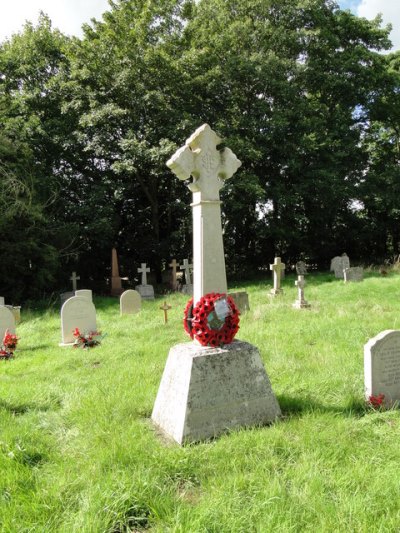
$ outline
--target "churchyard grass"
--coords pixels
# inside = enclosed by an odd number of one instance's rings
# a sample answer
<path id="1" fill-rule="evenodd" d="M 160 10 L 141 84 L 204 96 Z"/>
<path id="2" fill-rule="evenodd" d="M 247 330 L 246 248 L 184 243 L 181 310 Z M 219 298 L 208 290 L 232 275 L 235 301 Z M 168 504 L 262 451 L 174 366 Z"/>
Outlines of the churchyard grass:
<path id="1" fill-rule="evenodd" d="M 149 419 L 170 346 L 187 340 L 180 322 L 187 297 L 176 294 L 143 302 L 141 314 L 120 316 L 118 299 L 95 298 L 98 328 L 107 334 L 101 346 L 87 351 L 57 346 L 61 338 L 59 310 L 23 312 L 17 332 L 21 339 L 14 360 L 0 363 L 0 523 L 2 532 L 121 532 L 130 531 L 175 532 L 289 532 L 398 531 L 400 524 L 398 468 L 400 461 L 400 411 L 377 412 L 365 405 L 363 394 L 363 345 L 381 330 L 400 328 L 400 275 L 394 273 L 384 278 L 367 271 L 364 282 L 347 285 L 327 274 L 306 275 L 305 297 L 312 307 L 304 310 L 291 308 L 297 296 L 293 274 L 281 282 L 285 294 L 269 299 L 270 282 L 239 284 L 249 292 L 251 310 L 242 317 L 238 338 L 258 346 L 284 416 L 282 420 L 269 427 L 235 430 L 213 441 L 182 447 L 164 441 L 154 430 Z M 172 305 L 166 325 L 159 307 L 165 299 Z"/>

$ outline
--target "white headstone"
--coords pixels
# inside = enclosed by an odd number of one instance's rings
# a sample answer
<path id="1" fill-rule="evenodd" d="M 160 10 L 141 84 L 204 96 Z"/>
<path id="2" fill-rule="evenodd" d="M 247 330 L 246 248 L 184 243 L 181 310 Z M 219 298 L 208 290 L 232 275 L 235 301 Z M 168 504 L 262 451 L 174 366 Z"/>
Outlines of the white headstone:
<path id="1" fill-rule="evenodd" d="M 229 292 L 228 295 L 233 299 L 236 306 L 241 314 L 242 314 L 250 309 L 248 293 L 245 291 L 240 291 L 236 292 Z"/>
<path id="2" fill-rule="evenodd" d="M 62 340 L 61 345 L 65 345 L 72 344 L 75 340 L 73 333 L 76 327 L 82 333 L 97 330 L 96 319 L 96 311 L 92 302 L 86 298 L 78 296 L 74 296 L 66 301 L 61 308 L 61 322 Z"/>
<path id="3" fill-rule="evenodd" d="M 86 289 L 75 290 L 75 296 L 79 296 L 87 299 L 92 302 L 93 300 L 92 290 Z"/>
<path id="4" fill-rule="evenodd" d="M 363 267 L 350 267 L 344 269 L 344 282 L 358 282 L 363 281 Z"/>
<path id="5" fill-rule="evenodd" d="M 270 294 L 274 296 L 278 295 L 283 293 L 283 289 L 281 287 L 281 279 L 282 273 L 285 268 L 285 264 L 281 262 L 281 257 L 275 257 L 273 264 L 270 264 L 270 270 L 273 271 L 273 283 L 274 287 L 271 289 Z"/>
<path id="6" fill-rule="evenodd" d="M 367 402 L 371 396 L 376 397 L 382 394 L 384 395 L 384 405 L 389 408 L 395 403 L 400 401 L 400 330 L 385 330 L 380 333 L 369 341 L 364 347 L 364 361 L 365 395 Z"/>
<path id="7" fill-rule="evenodd" d="M 139 293 L 135 290 L 127 290 L 122 293 L 120 300 L 120 315 L 127 314 L 131 314 L 138 313 L 141 309 L 141 297 Z"/>
<path id="8" fill-rule="evenodd" d="M 13 313 L 9 309 L 4 306 L 0 306 L 0 346 L 2 342 L 6 331 L 8 329 L 10 333 L 15 334 L 15 319 Z"/>

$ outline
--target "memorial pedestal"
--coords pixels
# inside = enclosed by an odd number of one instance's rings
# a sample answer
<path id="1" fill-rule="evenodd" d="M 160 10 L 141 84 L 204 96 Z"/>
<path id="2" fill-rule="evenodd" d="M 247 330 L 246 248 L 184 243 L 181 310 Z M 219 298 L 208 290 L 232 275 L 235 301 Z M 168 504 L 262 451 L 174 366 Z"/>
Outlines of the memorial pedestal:
<path id="1" fill-rule="evenodd" d="M 199 441 L 214 437 L 232 428 L 246 427 L 271 423 L 281 415 L 280 407 L 276 399 L 257 348 L 248 343 L 238 340 L 221 348 L 207 348 L 194 343 L 178 344 L 171 348 L 166 364 L 152 413 L 152 421 L 164 434 L 180 444 Z"/>
<path id="2" fill-rule="evenodd" d="M 181 292 L 189 296 L 193 296 L 193 284 L 184 284 L 182 287 Z"/>
<path id="3" fill-rule="evenodd" d="M 154 300 L 154 289 L 152 285 L 139 285 L 135 287 L 135 289 L 140 295 L 143 300 Z"/>

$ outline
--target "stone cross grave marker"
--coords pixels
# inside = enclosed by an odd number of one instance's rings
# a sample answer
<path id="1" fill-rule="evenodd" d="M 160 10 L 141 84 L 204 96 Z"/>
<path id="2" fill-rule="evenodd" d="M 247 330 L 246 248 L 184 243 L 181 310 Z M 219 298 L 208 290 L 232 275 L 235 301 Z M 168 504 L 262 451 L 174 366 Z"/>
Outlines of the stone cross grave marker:
<path id="1" fill-rule="evenodd" d="M 131 314 L 138 313 L 141 309 L 141 297 L 138 291 L 134 290 L 127 290 L 122 293 L 120 300 L 120 315 L 127 314 Z"/>
<path id="2" fill-rule="evenodd" d="M 164 300 L 164 304 L 159 308 L 164 311 L 164 323 L 167 323 L 168 321 L 168 317 L 167 312 L 172 308 L 171 305 L 167 304 L 166 300 L 165 302 Z"/>
<path id="3" fill-rule="evenodd" d="M 150 267 L 149 269 L 146 265 L 146 263 L 141 263 L 141 268 L 138 268 L 136 272 L 141 273 L 142 277 L 141 281 L 141 285 L 147 285 L 147 273 L 150 273 Z"/>
<path id="4" fill-rule="evenodd" d="M 273 282 L 274 286 L 269 293 L 273 296 L 275 296 L 283 293 L 283 289 L 281 287 L 281 278 L 282 272 L 285 268 L 285 264 L 281 262 L 281 257 L 275 257 L 273 264 L 270 264 L 270 270 L 273 271 Z"/>
<path id="5" fill-rule="evenodd" d="M 241 163 L 232 151 L 228 148 L 217 150 L 217 146 L 221 143 L 220 137 L 212 130 L 208 124 L 204 124 L 195 131 L 192 136 L 187 139 L 186 144 L 177 151 L 166 164 L 176 175 L 180 180 L 188 180 L 192 175 L 193 181 L 187 186 L 193 194 L 192 210 L 193 220 L 193 262 L 194 266 L 193 283 L 194 302 L 197 303 L 203 295 L 213 292 L 227 293 L 227 287 L 224 252 L 222 234 L 220 201 L 219 192 L 223 185 L 225 180 L 230 178 L 236 171 L 240 167 Z"/>
<path id="6" fill-rule="evenodd" d="M 193 266 L 191 263 L 190 265 L 188 259 L 184 259 L 183 262 L 183 264 L 179 266 L 180 269 L 184 271 L 185 281 L 186 284 L 189 285 L 192 283 L 191 280 L 191 274 L 190 270 Z"/>
<path id="7" fill-rule="evenodd" d="M 178 283 L 177 282 L 177 267 L 179 266 L 176 260 L 177 259 L 173 259 L 169 265 L 172 269 L 171 276 L 171 284 L 172 290 L 176 291 Z"/>
<path id="8" fill-rule="evenodd" d="M 87 297 L 75 296 L 68 299 L 63 305 L 61 309 L 61 319 L 62 341 L 60 346 L 66 346 L 74 343 L 75 339 L 73 335 L 75 328 L 78 328 L 81 333 L 97 330 L 96 319 L 96 311 L 92 302 Z"/>
<path id="9" fill-rule="evenodd" d="M 306 283 L 304 277 L 304 275 L 299 275 L 297 280 L 295 282 L 296 287 L 297 285 L 298 292 L 298 296 L 297 300 L 293 303 L 293 307 L 301 309 L 302 308 L 309 308 L 310 304 L 305 300 L 304 293 L 304 288 Z"/>
<path id="10" fill-rule="evenodd" d="M 15 334 L 15 318 L 12 312 L 8 308 L 4 306 L 0 306 L 0 345 L 1 345 L 7 328 L 11 334 Z"/>
<path id="11" fill-rule="evenodd" d="M 385 330 L 369 340 L 364 347 L 364 367 L 365 389 L 365 397 L 368 402 L 371 396 L 377 397 L 383 393 L 385 407 L 392 407 L 395 403 L 399 405 L 400 399 L 400 330 Z"/>
<path id="12" fill-rule="evenodd" d="M 80 280 L 80 276 L 78 276 L 77 277 L 76 272 L 72 272 L 70 279 L 72 281 L 73 291 L 76 291 L 77 289 L 77 280 Z"/>

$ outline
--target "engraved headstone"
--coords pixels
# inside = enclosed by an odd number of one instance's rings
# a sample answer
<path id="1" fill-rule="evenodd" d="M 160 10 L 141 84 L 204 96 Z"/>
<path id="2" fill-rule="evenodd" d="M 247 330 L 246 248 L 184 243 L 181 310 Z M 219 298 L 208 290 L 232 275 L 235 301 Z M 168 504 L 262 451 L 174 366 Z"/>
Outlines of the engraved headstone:
<path id="1" fill-rule="evenodd" d="M 303 261 L 298 261 L 295 266 L 297 275 L 300 275 L 305 276 L 307 273 L 307 267 L 305 262 Z"/>
<path id="2" fill-rule="evenodd" d="M 74 296 L 66 301 L 63 305 L 61 311 L 61 327 L 62 339 L 61 346 L 74 343 L 75 339 L 73 335 L 75 328 L 79 329 L 81 333 L 97 330 L 96 319 L 96 311 L 92 302 L 87 298 L 79 296 Z"/>
<path id="3" fill-rule="evenodd" d="M 0 346 L 7 328 L 11 334 L 15 334 L 15 319 L 13 314 L 8 308 L 4 306 L 0 306 Z"/>
<path id="4" fill-rule="evenodd" d="M 127 314 L 134 314 L 140 312 L 141 308 L 141 297 L 139 293 L 135 290 L 127 290 L 122 293 L 120 300 L 120 315 Z"/>
<path id="5" fill-rule="evenodd" d="M 270 264 L 270 270 L 273 271 L 273 289 L 271 289 L 270 294 L 272 296 L 276 296 L 283 293 L 283 289 L 281 287 L 281 281 L 282 273 L 285 268 L 285 264 L 281 262 L 281 257 L 275 257 L 273 264 Z"/>
<path id="6" fill-rule="evenodd" d="M 92 302 L 93 300 L 92 290 L 86 289 L 81 289 L 76 291 L 75 292 L 75 296 L 79 296 L 87 299 Z"/>
<path id="7" fill-rule="evenodd" d="M 351 267 L 349 268 L 345 268 L 344 271 L 344 282 L 358 282 L 363 281 L 363 267 Z"/>
<path id="8" fill-rule="evenodd" d="M 364 366 L 365 388 L 365 395 L 367 402 L 371 396 L 376 397 L 382 394 L 384 395 L 384 403 L 386 407 L 391 407 L 400 401 L 400 330 L 385 330 L 380 333 L 369 341 L 364 347 Z"/>
<path id="9" fill-rule="evenodd" d="M 244 291 L 239 291 L 237 292 L 229 292 L 228 295 L 234 300 L 236 307 L 240 310 L 238 311 L 242 314 L 250 309 L 248 293 Z"/>

